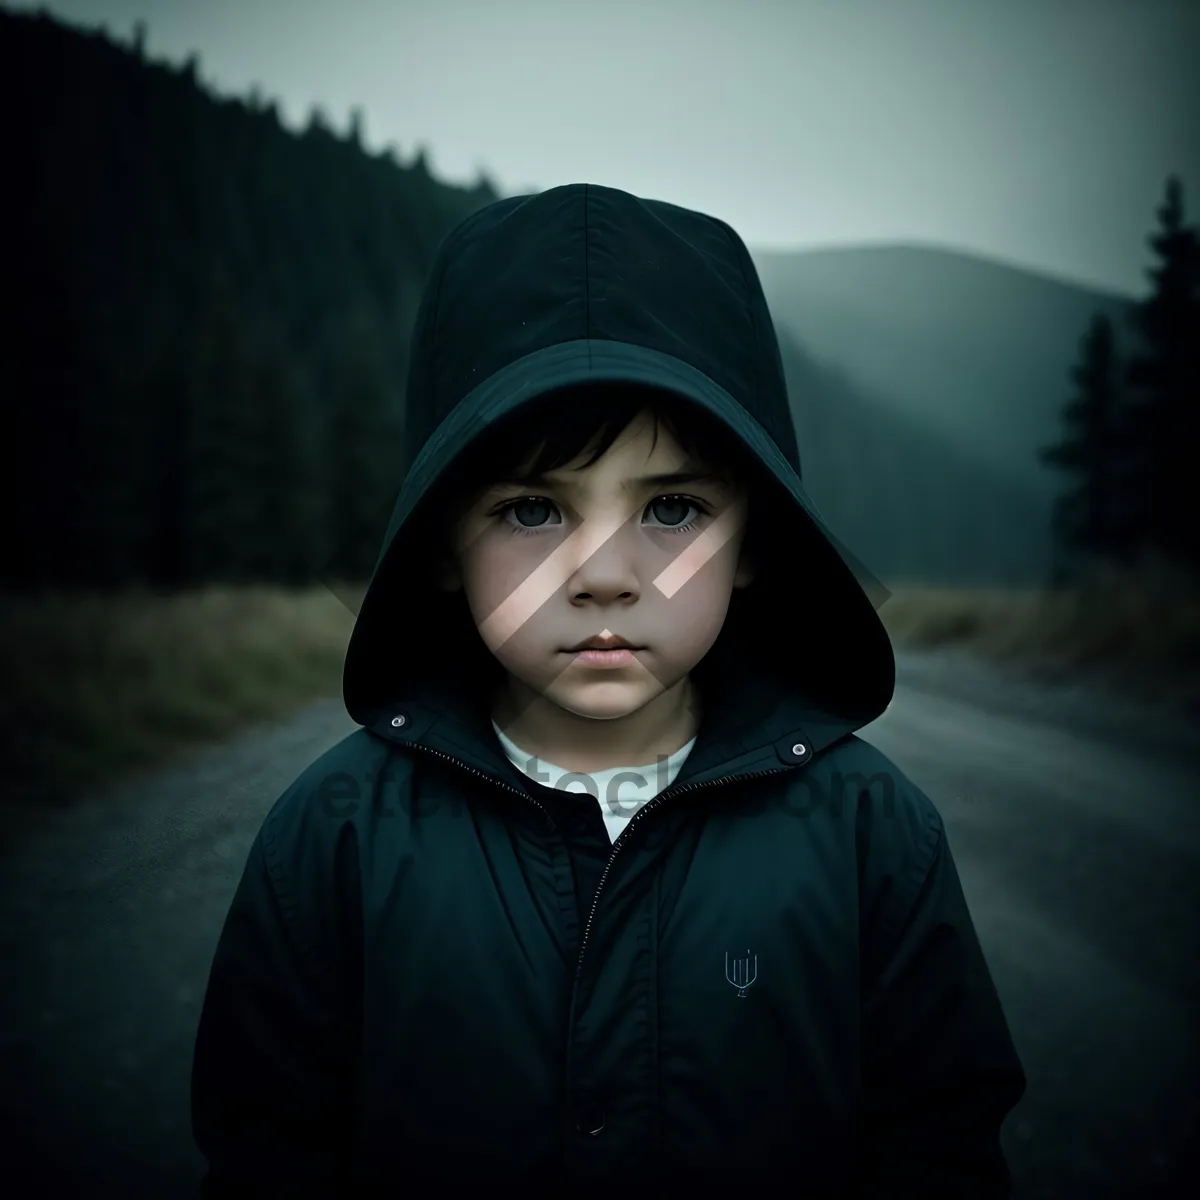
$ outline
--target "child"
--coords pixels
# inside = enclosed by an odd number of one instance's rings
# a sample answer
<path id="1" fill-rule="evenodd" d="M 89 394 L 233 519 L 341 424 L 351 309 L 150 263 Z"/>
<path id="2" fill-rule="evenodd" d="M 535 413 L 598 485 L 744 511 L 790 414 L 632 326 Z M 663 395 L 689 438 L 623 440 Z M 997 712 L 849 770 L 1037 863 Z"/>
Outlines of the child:
<path id="1" fill-rule="evenodd" d="M 209 1164 L 202 1195 L 417 1195 L 422 1187 L 485 1185 L 516 1195 L 645 1194 L 690 1186 L 787 1189 L 792 1196 L 1009 1196 L 1000 1129 L 1026 1082 L 968 912 L 939 812 L 915 784 L 855 732 L 886 709 L 895 685 L 892 647 L 865 589 L 873 582 L 836 543 L 806 494 L 773 325 L 747 250 L 728 225 L 697 212 L 580 183 L 493 203 L 463 222 L 441 244 L 415 324 L 407 398 L 408 470 L 347 651 L 343 694 L 359 729 L 313 762 L 274 804 L 253 844 L 215 954 L 195 1046 L 193 1133 Z"/>

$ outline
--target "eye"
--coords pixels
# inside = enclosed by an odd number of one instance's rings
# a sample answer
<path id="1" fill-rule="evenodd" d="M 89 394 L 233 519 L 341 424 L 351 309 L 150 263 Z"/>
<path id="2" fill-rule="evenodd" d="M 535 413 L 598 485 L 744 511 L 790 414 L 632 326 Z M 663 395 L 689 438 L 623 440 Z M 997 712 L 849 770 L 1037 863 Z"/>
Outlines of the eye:
<path id="1" fill-rule="evenodd" d="M 650 528 L 657 528 L 669 533 L 685 533 L 694 529 L 699 516 L 708 515 L 710 509 L 700 501 L 683 495 L 665 495 L 656 498 L 647 506 L 646 513 L 656 510 L 657 519 L 663 524 L 651 524 Z M 504 503 L 496 512 L 496 516 L 502 516 L 515 534 L 536 536 L 551 526 L 537 523 L 538 514 L 548 510 L 556 512 L 556 506 L 549 499 L 542 497 L 526 497 Z M 526 525 L 519 519 L 509 519 L 511 514 L 516 514 L 520 510 L 527 517 L 533 514 L 534 524 Z M 684 521 L 689 511 L 694 511 L 696 515 Z"/>
<path id="2" fill-rule="evenodd" d="M 682 496 L 662 496 L 652 501 L 647 511 L 658 509 L 666 510 L 667 516 L 661 527 L 672 533 L 688 532 L 694 527 L 697 517 L 707 512 L 699 503 Z M 691 509 L 697 514 L 684 523 L 684 518 Z"/>
<path id="3" fill-rule="evenodd" d="M 550 501 L 542 498 L 532 497 L 515 500 L 507 503 L 498 512 L 508 518 L 509 514 L 514 514 L 520 510 L 524 511 L 527 516 L 531 508 L 536 516 L 541 510 L 553 510 L 554 506 Z M 535 520 L 532 526 L 526 526 L 518 520 L 515 524 L 514 532 L 526 534 L 539 533 L 538 522 Z M 511 520 L 508 524 L 514 524 Z"/>

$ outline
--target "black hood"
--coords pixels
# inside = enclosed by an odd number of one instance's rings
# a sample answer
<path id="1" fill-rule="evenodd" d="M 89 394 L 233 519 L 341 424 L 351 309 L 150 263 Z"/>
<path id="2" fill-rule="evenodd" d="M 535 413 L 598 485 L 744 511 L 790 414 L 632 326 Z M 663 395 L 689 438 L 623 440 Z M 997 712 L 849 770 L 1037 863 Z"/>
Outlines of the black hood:
<path id="1" fill-rule="evenodd" d="M 571 184 L 534 195 L 510 197 L 482 208 L 453 229 L 438 248 L 413 329 L 406 406 L 404 481 L 348 646 L 343 682 L 346 707 L 356 723 L 385 731 L 390 711 L 419 712 L 423 728 L 438 723 L 460 755 L 490 768 L 501 756 L 479 704 L 484 676 L 498 666 L 475 629 L 461 592 L 455 600 L 437 587 L 427 526 L 438 483 L 458 456 L 500 419 L 550 392 L 585 384 L 617 382 L 667 391 L 701 408 L 723 423 L 763 468 L 761 482 L 781 513 L 751 586 L 734 590 L 722 635 L 694 673 L 705 701 L 694 765 L 722 762 L 804 733 L 814 751 L 878 717 L 892 700 L 894 652 L 876 610 L 889 593 L 828 530 L 801 483 L 799 452 L 774 328 L 752 260 L 730 226 L 702 213 L 593 184 Z"/>

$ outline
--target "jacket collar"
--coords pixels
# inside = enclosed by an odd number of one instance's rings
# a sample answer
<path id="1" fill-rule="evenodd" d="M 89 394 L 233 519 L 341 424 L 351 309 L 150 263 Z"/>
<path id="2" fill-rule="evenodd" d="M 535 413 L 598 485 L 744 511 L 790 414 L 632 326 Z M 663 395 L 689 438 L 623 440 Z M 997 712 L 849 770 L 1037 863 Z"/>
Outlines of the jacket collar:
<path id="1" fill-rule="evenodd" d="M 695 745 L 673 785 L 713 783 L 725 778 L 805 766 L 824 750 L 862 727 L 868 720 L 825 713 L 795 688 L 784 687 L 758 670 L 724 673 L 718 660 L 703 685 L 704 711 Z M 373 734 L 396 745 L 420 748 L 503 787 L 523 786 L 527 783 L 509 760 L 495 734 L 488 709 L 480 694 L 468 696 L 464 689 L 445 681 L 414 687 L 372 712 L 363 724 Z"/>

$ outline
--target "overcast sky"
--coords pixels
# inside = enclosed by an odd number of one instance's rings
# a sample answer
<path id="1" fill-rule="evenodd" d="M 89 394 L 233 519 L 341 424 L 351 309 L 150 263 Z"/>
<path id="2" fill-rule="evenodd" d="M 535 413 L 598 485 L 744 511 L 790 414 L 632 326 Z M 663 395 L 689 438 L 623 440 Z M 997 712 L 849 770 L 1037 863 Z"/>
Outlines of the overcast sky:
<path id="1" fill-rule="evenodd" d="M 964 249 L 1076 281 L 1134 294 L 1144 293 L 1148 236 L 1168 172 L 1182 175 L 1190 221 L 1200 214 L 1200 0 L 336 0 L 58 0 L 41 6 L 73 23 L 107 28 L 126 41 L 139 17 L 147 23 L 149 55 L 174 61 L 197 51 L 201 77 L 222 93 L 246 94 L 254 83 L 279 102 L 286 123 L 298 128 L 316 103 L 343 129 L 352 105 L 363 107 L 368 147 L 395 145 L 405 161 L 425 142 L 435 175 L 468 182 L 484 167 L 504 195 L 586 180 L 707 211 L 728 221 L 752 248 L 804 248 L 901 240 Z"/>

